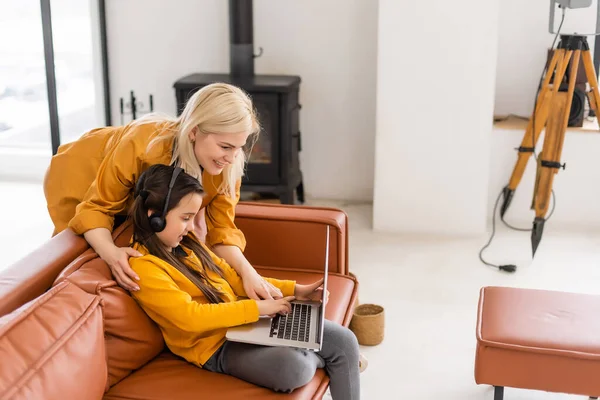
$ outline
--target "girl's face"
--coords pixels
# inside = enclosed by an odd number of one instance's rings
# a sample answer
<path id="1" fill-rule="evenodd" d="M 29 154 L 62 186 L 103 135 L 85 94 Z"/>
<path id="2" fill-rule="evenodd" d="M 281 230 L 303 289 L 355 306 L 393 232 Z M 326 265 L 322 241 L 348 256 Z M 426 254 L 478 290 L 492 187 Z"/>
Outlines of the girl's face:
<path id="1" fill-rule="evenodd" d="M 220 175 L 226 165 L 232 164 L 249 137 L 249 133 L 208 133 L 210 134 L 200 133 L 196 127 L 190 135 L 190 139 L 194 142 L 194 151 L 196 158 L 202 169 L 207 171 L 209 175 Z"/>
<path id="2" fill-rule="evenodd" d="M 178 246 L 185 235 L 194 230 L 194 218 L 200 209 L 202 204 L 202 196 L 197 193 L 190 193 L 182 198 L 178 205 L 169 211 L 166 216 L 166 228 L 161 232 L 155 233 L 159 239 L 169 251 Z"/>

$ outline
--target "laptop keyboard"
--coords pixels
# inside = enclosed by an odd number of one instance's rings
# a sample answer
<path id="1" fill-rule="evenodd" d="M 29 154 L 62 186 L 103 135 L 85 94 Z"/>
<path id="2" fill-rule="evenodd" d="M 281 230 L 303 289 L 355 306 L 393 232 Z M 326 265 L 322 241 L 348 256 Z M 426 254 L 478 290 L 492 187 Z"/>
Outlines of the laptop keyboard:
<path id="1" fill-rule="evenodd" d="M 286 315 L 277 314 L 272 320 L 270 332 L 270 337 L 276 337 L 282 339 L 287 339 L 296 341 L 309 342 L 309 337 L 312 306 L 305 304 L 300 304 L 292 303 L 291 305 L 292 311 Z"/>

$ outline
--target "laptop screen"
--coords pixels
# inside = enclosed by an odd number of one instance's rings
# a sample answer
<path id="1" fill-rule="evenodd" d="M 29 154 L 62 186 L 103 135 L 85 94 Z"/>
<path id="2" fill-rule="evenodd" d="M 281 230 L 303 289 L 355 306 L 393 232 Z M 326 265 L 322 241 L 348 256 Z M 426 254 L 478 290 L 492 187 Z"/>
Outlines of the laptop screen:
<path id="1" fill-rule="evenodd" d="M 325 251 L 324 272 L 324 276 L 322 297 L 322 301 L 320 309 L 320 316 L 318 337 L 317 342 L 322 344 L 323 335 L 325 318 L 326 299 L 328 276 L 328 272 L 330 244 L 330 227 L 328 224 L 326 227 L 326 242 Z"/>
<path id="2" fill-rule="evenodd" d="M 325 257 L 324 273 L 323 294 L 323 299 L 322 297 L 323 304 L 325 304 L 326 296 L 325 298 L 327 288 L 328 274 L 329 257 L 330 239 L 330 227 L 331 226 L 327 225 L 326 230 L 326 236 Z"/>

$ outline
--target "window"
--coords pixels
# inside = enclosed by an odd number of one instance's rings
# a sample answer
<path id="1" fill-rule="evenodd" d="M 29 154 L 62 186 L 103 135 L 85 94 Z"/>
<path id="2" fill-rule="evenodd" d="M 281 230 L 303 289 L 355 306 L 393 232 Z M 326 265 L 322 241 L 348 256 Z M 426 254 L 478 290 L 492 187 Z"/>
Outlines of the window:
<path id="1" fill-rule="evenodd" d="M 0 35 L 3 39 L 0 43 L 0 146 L 40 148 L 50 149 L 50 135 L 48 105 L 44 57 L 44 50 L 40 6 L 39 1 L 26 0 L 15 2 L 0 2 Z"/>
<path id="2" fill-rule="evenodd" d="M 0 37 L 4 38 L 0 43 L 0 175 L 12 177 L 22 176 L 41 178 L 51 156 L 58 146 L 74 140 L 90 129 L 110 123 L 105 116 L 104 67 L 106 60 L 102 55 L 104 36 L 102 30 L 104 1 L 58 0 L 20 0 L 0 2 Z"/>

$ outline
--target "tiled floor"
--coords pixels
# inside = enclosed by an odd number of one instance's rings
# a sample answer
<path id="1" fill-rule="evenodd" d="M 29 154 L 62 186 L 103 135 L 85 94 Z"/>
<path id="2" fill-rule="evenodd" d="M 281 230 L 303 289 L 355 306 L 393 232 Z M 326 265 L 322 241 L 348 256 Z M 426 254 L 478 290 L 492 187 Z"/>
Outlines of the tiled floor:
<path id="1" fill-rule="evenodd" d="M 480 248 L 487 240 L 487 236 L 469 239 L 442 238 L 374 233 L 371 228 L 371 206 L 318 201 L 310 203 L 341 207 L 350 215 L 350 267 L 360 280 L 360 301 L 381 304 L 385 309 L 385 339 L 381 345 L 361 348 L 369 360 L 369 367 L 361 376 L 362 398 L 370 400 L 397 399 L 493 400 L 493 390 L 489 387 L 475 385 L 473 375 L 476 309 L 479 290 L 483 285 L 504 285 L 561 290 L 600 294 L 600 232 L 554 232 L 551 223 L 547 224 L 542 242 L 533 263 L 530 256 L 529 233 L 507 231 L 503 226 L 486 255 L 495 262 L 514 262 L 520 267 L 515 274 L 504 274 L 481 264 L 477 255 Z M 1 203 L 0 226 L 0 244 L 3 256 L 0 269 L 19 258 L 47 238 L 52 230 L 46 211 L 42 190 L 39 185 L 0 182 Z M 581 399 L 585 397 L 506 389 L 505 400 L 536 400 Z"/>

